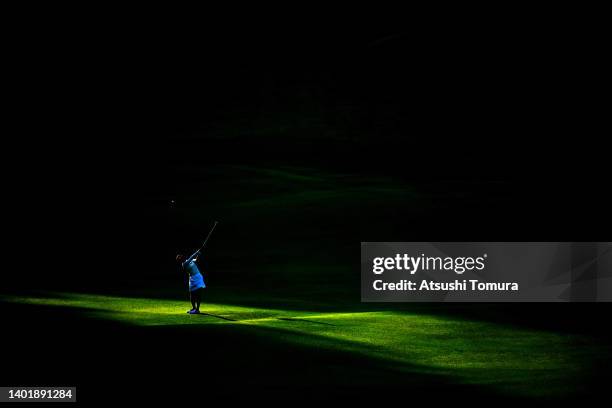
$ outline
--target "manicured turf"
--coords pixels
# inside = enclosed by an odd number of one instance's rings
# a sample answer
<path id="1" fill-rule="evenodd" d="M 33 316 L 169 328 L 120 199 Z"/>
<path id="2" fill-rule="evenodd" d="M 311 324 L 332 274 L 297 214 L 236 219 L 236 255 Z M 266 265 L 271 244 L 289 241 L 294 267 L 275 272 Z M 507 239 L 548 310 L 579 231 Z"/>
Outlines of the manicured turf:
<path id="1" fill-rule="evenodd" d="M 204 382 L 207 389 L 249 390 L 267 395 L 270 387 L 283 388 L 292 399 L 306 388 L 316 388 L 318 396 L 330 395 L 343 385 L 354 398 L 361 399 L 364 388 L 390 386 L 388 394 L 403 393 L 435 395 L 478 397 L 556 397 L 589 395 L 605 362 L 609 360 L 608 345 L 585 335 L 572 334 L 577 313 L 529 305 L 509 305 L 503 309 L 484 304 L 461 306 L 445 304 L 368 304 L 359 302 L 359 241 L 364 240 L 422 240 L 426 235 L 435 236 L 431 220 L 464 220 L 464 228 L 455 225 L 457 231 L 469 231 L 480 207 L 497 203 L 497 186 L 486 184 L 463 193 L 462 184 L 447 183 L 432 189 L 425 183 L 417 186 L 405 180 L 384 176 L 347 174 L 337 171 L 296 167 L 220 166 L 199 168 L 187 165 L 174 169 L 173 191 L 157 193 L 149 207 L 144 208 L 141 227 L 122 237 L 128 241 L 127 262 L 114 264 L 109 268 L 57 282 L 53 274 L 47 275 L 56 289 L 76 286 L 70 293 L 48 292 L 37 296 L 18 294 L 0 297 L 12 330 L 9 339 L 17 361 L 8 367 L 12 377 L 25 383 L 38 374 L 41 384 L 59 376 L 53 361 L 40 365 L 40 356 L 29 351 L 44 346 L 69 357 L 62 362 L 62 382 L 90 385 L 114 380 L 116 384 L 131 383 L 136 376 L 151 388 L 179 390 L 193 374 Z M 185 276 L 173 261 L 177 251 L 193 251 L 215 220 L 221 221 L 199 263 L 208 284 L 201 315 L 191 316 L 185 313 L 190 306 L 186 299 Z M 549 327 L 548 320 L 560 322 L 553 330 L 534 329 Z M 115 372 L 110 380 L 104 370 Z M 96 253 L 96 259 L 104 259 L 104 253 Z M 447 222 L 439 222 L 447 232 Z"/>
<path id="2" fill-rule="evenodd" d="M 312 350 L 334 350 L 392 364 L 401 371 L 422 374 L 443 375 L 455 384 L 477 384 L 497 392 L 517 396 L 562 396 L 576 391 L 576 381 L 589 367 L 599 350 L 593 344 L 586 350 L 578 346 L 584 339 L 579 336 L 524 329 L 491 323 L 396 311 L 324 312 L 248 307 L 219 303 L 203 304 L 203 315 L 190 316 L 185 313 L 188 307 L 185 301 L 88 295 L 73 293 L 51 293 L 43 297 L 4 296 L 0 299 L 5 302 L 45 307 L 75 308 L 88 318 L 113 321 L 144 328 L 150 326 L 192 327 L 197 329 L 205 339 L 206 334 L 224 328 L 229 336 L 241 336 L 245 333 L 272 336 L 278 341 Z"/>

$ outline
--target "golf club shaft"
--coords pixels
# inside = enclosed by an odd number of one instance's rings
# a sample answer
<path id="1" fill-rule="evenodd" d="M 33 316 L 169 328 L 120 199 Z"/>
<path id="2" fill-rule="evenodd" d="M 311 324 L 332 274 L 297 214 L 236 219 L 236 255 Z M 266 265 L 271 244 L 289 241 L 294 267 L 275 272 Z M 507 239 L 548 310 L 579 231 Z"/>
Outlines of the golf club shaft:
<path id="1" fill-rule="evenodd" d="M 199 249 L 198 251 L 201 251 L 205 246 L 207 242 L 215 228 L 218 222 L 216 220 L 211 230 L 205 240 L 203 244 Z"/>

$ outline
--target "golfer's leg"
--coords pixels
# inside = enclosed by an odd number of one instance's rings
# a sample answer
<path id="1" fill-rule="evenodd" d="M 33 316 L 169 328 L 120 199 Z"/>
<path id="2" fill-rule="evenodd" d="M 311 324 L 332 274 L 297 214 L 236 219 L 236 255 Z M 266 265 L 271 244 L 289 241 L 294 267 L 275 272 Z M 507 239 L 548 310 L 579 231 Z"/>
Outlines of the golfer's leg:
<path id="1" fill-rule="evenodd" d="M 203 290 L 201 288 L 197 290 L 196 305 L 196 310 L 199 311 L 201 302 L 201 298 Z"/>
<path id="2" fill-rule="evenodd" d="M 197 296 L 195 292 L 193 291 L 191 291 L 190 294 L 190 300 L 192 305 L 192 309 L 196 309 L 196 298 Z"/>

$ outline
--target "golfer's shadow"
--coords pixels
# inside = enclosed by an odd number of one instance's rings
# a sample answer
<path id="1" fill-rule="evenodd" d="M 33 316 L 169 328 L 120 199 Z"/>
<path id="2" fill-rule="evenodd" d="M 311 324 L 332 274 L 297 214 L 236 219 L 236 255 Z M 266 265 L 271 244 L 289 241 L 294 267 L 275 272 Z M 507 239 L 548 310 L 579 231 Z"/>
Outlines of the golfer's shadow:
<path id="1" fill-rule="evenodd" d="M 201 312 L 197 315 L 204 316 L 208 316 L 217 318 L 228 321 L 237 321 L 237 320 L 221 316 L 208 313 Z"/>
<path id="2" fill-rule="evenodd" d="M 278 320 L 289 321 L 303 322 L 310 323 L 319 324 L 323 325 L 336 326 L 336 325 L 330 323 L 305 319 L 295 318 L 283 317 L 279 317 Z"/>

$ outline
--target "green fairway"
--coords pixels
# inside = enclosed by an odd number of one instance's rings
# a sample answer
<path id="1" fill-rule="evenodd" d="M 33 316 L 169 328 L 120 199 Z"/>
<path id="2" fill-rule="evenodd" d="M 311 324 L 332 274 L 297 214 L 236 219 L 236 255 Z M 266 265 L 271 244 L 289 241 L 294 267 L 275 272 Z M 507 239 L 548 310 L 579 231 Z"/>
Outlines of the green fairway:
<path id="1" fill-rule="evenodd" d="M 136 374 L 149 388 L 183 387 L 187 375 L 194 371 L 224 398 L 226 390 L 284 390 L 289 399 L 311 387 L 320 395 L 331 395 L 343 387 L 356 400 L 369 391 L 404 392 L 426 396 L 437 392 L 449 398 L 554 398 L 588 396 L 611 357 L 606 341 L 580 330 L 579 320 L 594 310 L 542 305 L 360 303 L 359 242 L 380 239 L 420 240 L 432 229 L 429 219 L 462 220 L 469 224 L 481 206 L 494 206 L 503 196 L 503 185 L 479 182 L 476 189 L 450 181 L 435 186 L 382 175 L 348 174 L 343 169 L 234 165 L 203 167 L 182 164 L 176 169 L 171 191 L 157 192 L 142 209 L 141 225 L 125 236 L 127 262 L 98 263 L 117 254 L 99 248 L 89 264 L 71 279 L 56 281 L 52 274 L 44 275 L 52 286 L 39 293 L 27 286 L 0 296 L 11 331 L 11 349 L 24 351 L 44 345 L 70 358 L 63 361 L 64 384 L 108 381 L 104 370 L 111 370 L 116 384 L 130 383 Z M 186 276 L 173 261 L 176 254 L 195 250 L 216 220 L 220 223 L 199 262 L 207 283 L 201 315 L 188 315 Z M 30 367 L 15 363 L 9 368 L 19 381 L 32 381 Z M 51 362 L 40 373 L 41 382 L 56 375 Z M 199 358 L 203 366 L 194 369 Z"/>
<path id="2" fill-rule="evenodd" d="M 523 396 L 560 396 L 578 391 L 576 383 L 586 371 L 599 351 L 595 344 L 586 349 L 577 346 L 584 340 L 581 336 L 560 334 L 476 321 L 398 311 L 318 312 L 303 310 L 289 310 L 216 303 L 203 305 L 203 315 L 190 316 L 185 313 L 187 306 L 184 301 L 157 299 L 119 297 L 65 293 L 51 293 L 44 297 L 4 296 L 2 302 L 40 307 L 76 308 L 84 317 L 118 322 L 146 330 L 148 326 L 190 327 L 201 331 L 204 339 L 208 331 L 227 330 L 227 335 L 238 337 L 248 335 L 274 336 L 271 340 L 315 350 L 332 350 L 376 360 L 408 373 L 443 375 L 456 384 L 476 384 L 490 388 L 497 392 Z M 402 382 L 400 378 L 391 381 Z"/>

